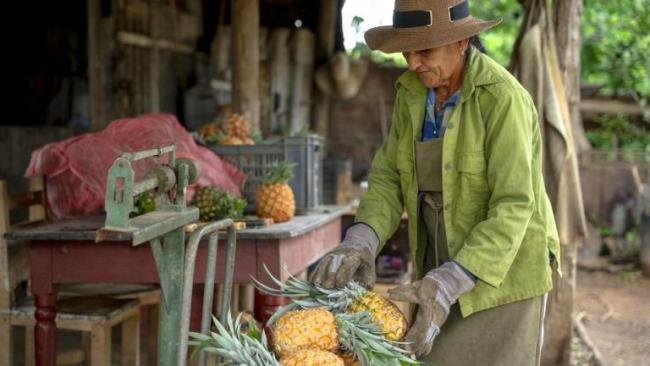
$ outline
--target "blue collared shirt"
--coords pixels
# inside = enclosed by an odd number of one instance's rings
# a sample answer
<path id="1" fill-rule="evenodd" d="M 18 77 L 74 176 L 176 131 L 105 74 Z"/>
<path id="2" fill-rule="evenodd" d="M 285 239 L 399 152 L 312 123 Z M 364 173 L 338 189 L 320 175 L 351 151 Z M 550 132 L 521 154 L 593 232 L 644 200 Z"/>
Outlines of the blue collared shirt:
<path id="1" fill-rule="evenodd" d="M 445 101 L 440 111 L 436 112 L 435 107 L 436 93 L 434 88 L 428 88 L 427 97 L 425 108 L 425 116 L 422 131 L 422 141 L 426 141 L 443 136 L 446 125 L 446 115 L 451 112 L 456 105 L 460 94 L 460 90 L 457 91 Z"/>

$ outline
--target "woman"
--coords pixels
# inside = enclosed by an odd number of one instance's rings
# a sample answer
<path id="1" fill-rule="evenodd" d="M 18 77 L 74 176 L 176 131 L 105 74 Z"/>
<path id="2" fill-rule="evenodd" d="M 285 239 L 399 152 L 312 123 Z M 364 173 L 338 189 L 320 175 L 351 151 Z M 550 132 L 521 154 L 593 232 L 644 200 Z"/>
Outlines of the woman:
<path id="1" fill-rule="evenodd" d="M 391 299 L 418 304 L 417 316 L 406 337 L 414 353 L 421 359 L 440 366 L 457 365 L 539 365 L 546 295 L 552 286 L 550 258 L 558 258 L 559 247 L 556 227 L 542 177 L 540 132 L 536 111 L 528 93 L 505 69 L 471 45 L 469 39 L 501 21 L 483 21 L 470 16 L 467 0 L 396 0 L 393 25 L 371 29 L 365 35 L 369 48 L 388 52 L 402 52 L 410 68 L 398 80 L 391 130 L 387 139 L 374 158 L 369 179 L 369 189 L 360 204 L 354 225 L 349 228 L 341 245 L 324 257 L 311 277 L 312 281 L 327 287 L 339 287 L 354 279 L 371 288 L 375 280 L 374 257 L 397 228 L 404 208 L 409 216 L 409 242 L 418 280 L 390 291 Z"/>

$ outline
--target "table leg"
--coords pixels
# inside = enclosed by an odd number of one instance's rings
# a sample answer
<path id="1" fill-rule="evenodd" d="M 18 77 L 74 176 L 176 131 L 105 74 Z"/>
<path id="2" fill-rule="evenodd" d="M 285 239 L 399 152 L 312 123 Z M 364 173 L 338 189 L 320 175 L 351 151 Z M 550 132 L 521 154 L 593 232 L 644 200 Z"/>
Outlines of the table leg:
<path id="1" fill-rule="evenodd" d="M 36 366 L 55 366 L 56 360 L 56 325 L 55 321 L 56 315 L 55 301 L 56 297 L 54 287 L 52 281 L 53 276 L 52 267 L 52 244 L 45 242 L 30 242 L 31 271 L 31 276 L 32 282 L 31 289 L 34 300 L 35 310 L 34 342 L 36 357 Z"/>
<path id="2" fill-rule="evenodd" d="M 36 318 L 35 332 L 36 366 L 55 366 L 56 358 L 56 340 L 55 336 L 56 332 L 55 316 L 56 318 L 55 299 L 54 294 L 51 293 L 47 294 L 34 294 L 35 308 L 35 320 Z"/>
<path id="3" fill-rule="evenodd" d="M 289 299 L 282 297 L 278 297 L 264 294 L 257 289 L 255 289 L 254 314 L 255 318 L 263 324 L 265 324 L 274 313 L 281 307 L 289 303 Z"/>

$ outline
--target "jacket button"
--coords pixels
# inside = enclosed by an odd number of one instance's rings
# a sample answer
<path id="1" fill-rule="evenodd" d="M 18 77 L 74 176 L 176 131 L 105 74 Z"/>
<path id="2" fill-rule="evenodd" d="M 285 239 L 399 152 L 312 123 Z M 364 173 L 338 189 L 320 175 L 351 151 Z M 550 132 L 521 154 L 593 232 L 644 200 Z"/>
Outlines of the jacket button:
<path id="1" fill-rule="evenodd" d="M 453 129 L 454 127 L 453 123 L 449 123 L 447 127 L 449 129 Z"/>
<path id="2" fill-rule="evenodd" d="M 452 166 L 453 165 L 449 162 L 445 164 L 445 170 L 451 170 Z"/>
<path id="3" fill-rule="evenodd" d="M 452 205 L 448 203 L 444 205 L 444 209 L 448 211 L 450 208 L 451 206 Z"/>

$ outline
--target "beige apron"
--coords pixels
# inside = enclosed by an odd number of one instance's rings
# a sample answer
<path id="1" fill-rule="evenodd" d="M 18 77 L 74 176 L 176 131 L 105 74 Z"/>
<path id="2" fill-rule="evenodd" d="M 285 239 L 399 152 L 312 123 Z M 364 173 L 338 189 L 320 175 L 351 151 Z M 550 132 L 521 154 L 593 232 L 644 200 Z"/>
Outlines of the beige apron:
<path id="1" fill-rule="evenodd" d="M 422 361 L 426 361 L 436 366 L 537 366 L 540 362 L 545 301 L 545 295 L 504 305 L 475 313 L 465 318 L 461 317 L 458 304 L 452 306 L 448 320 L 444 323 L 439 334 L 435 340 L 431 353 L 422 357 Z M 420 189 L 419 198 L 420 212 L 428 233 L 428 242 L 425 254 L 424 265 L 425 273 L 449 260 L 443 217 L 444 207 L 442 197 L 442 137 L 424 142 L 416 142 L 416 164 L 418 184 Z"/>

